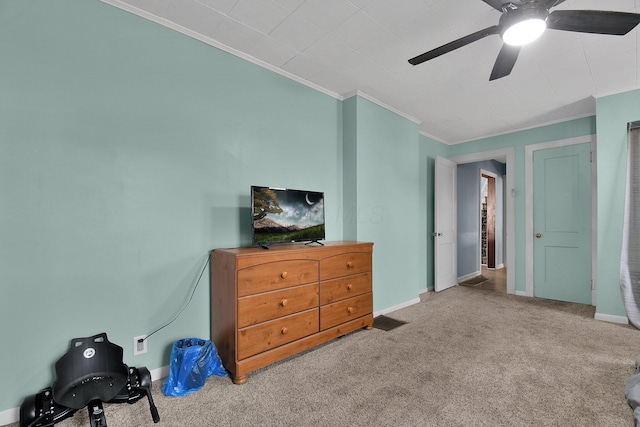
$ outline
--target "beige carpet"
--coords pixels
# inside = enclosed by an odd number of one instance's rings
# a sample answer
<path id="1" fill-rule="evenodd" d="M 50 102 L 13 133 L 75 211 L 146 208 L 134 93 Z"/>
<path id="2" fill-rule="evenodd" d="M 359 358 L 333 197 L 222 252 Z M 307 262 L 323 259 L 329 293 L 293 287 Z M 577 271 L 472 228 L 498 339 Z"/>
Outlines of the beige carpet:
<path id="1" fill-rule="evenodd" d="M 424 302 L 386 315 L 409 323 L 393 330 L 359 331 L 250 374 L 248 384 L 235 386 L 228 378 L 211 377 L 203 390 L 186 397 L 170 398 L 162 395 L 159 381 L 154 384 L 155 400 L 164 426 L 563 426 L 633 426 L 633 414 L 624 397 L 625 382 L 634 372 L 634 361 L 640 353 L 640 332 L 632 327 L 593 320 L 593 307 L 513 296 L 458 286 L 437 294 L 430 293 Z M 145 400 L 133 405 L 105 405 L 109 427 L 154 426 Z M 89 426 L 84 410 L 59 426 Z"/>

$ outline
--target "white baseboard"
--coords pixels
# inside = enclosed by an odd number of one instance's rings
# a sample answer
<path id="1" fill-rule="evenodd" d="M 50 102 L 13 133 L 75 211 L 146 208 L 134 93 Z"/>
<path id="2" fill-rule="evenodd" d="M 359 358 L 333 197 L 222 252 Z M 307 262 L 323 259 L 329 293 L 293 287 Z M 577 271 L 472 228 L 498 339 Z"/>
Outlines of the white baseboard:
<path id="1" fill-rule="evenodd" d="M 5 426 L 14 423 L 19 422 L 20 413 L 20 407 L 12 408 L 0 412 L 0 426 Z M 154 369 L 150 371 L 152 381 L 157 381 L 166 378 L 169 374 L 170 369 L 169 365 Z"/>
<path id="2" fill-rule="evenodd" d="M 457 278 L 457 283 L 460 283 L 465 281 L 476 277 L 480 275 L 481 275 L 481 271 L 478 271 L 471 273 Z"/>
<path id="3" fill-rule="evenodd" d="M 11 424 L 19 421 L 19 407 L 15 408 L 13 408 L 5 410 L 0 412 L 0 426 L 3 426 Z"/>
<path id="4" fill-rule="evenodd" d="M 420 298 L 416 298 L 405 302 L 373 313 L 374 317 L 381 315 L 383 315 L 404 308 L 408 307 L 415 304 L 420 303 Z"/>
<path id="5" fill-rule="evenodd" d="M 625 324 L 629 324 L 628 318 L 624 316 L 619 316 L 600 313 L 595 313 L 594 318 L 596 320 L 604 321 L 614 323 Z M 516 295 L 520 296 L 529 297 L 533 297 L 533 295 L 529 295 L 526 291 L 516 291 Z"/>
<path id="6" fill-rule="evenodd" d="M 155 381 L 160 380 L 166 378 L 169 374 L 170 369 L 169 365 L 167 365 L 156 369 L 150 370 L 152 381 Z"/>
<path id="7" fill-rule="evenodd" d="M 623 324 L 628 324 L 629 322 L 628 318 L 625 316 L 621 316 L 605 314 L 596 312 L 594 316 L 594 319 L 607 322 Z"/>

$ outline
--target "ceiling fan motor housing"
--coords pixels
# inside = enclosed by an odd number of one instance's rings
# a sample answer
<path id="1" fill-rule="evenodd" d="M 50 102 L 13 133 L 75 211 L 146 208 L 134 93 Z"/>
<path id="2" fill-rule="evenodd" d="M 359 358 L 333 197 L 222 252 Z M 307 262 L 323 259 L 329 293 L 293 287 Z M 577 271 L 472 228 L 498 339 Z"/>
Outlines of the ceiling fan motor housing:
<path id="1" fill-rule="evenodd" d="M 520 6 L 514 7 L 510 7 L 513 3 L 510 3 L 503 8 L 504 11 L 499 21 L 500 33 L 501 37 L 505 43 L 516 45 L 522 45 L 534 40 L 541 35 L 546 27 L 546 22 L 549 15 L 549 11 L 546 7 L 535 2 L 524 3 Z M 523 42 L 511 42 L 509 33 L 505 38 L 505 34 L 515 26 L 522 26 L 526 24 L 530 24 L 535 22 L 537 26 L 537 34 Z"/>

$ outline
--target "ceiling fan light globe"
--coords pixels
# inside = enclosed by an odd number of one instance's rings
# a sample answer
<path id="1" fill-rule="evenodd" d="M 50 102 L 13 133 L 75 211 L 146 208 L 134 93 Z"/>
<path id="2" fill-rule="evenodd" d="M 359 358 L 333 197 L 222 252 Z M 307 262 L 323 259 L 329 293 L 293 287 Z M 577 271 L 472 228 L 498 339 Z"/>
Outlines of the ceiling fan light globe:
<path id="1" fill-rule="evenodd" d="M 539 18 L 531 18 L 516 23 L 509 27 L 502 35 L 502 39 L 506 44 L 514 46 L 522 46 L 532 42 L 539 38 L 543 34 L 546 29 L 546 20 Z"/>

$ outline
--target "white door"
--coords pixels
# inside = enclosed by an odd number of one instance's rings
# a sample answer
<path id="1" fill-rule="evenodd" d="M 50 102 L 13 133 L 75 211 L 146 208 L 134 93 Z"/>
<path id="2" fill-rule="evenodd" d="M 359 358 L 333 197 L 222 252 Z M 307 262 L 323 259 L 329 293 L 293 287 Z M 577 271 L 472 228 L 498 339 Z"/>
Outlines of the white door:
<path id="1" fill-rule="evenodd" d="M 437 156 L 436 161 L 434 185 L 435 189 L 434 248 L 435 291 L 439 292 L 457 284 L 457 206 L 456 199 L 457 189 L 456 185 L 457 163 Z"/>

